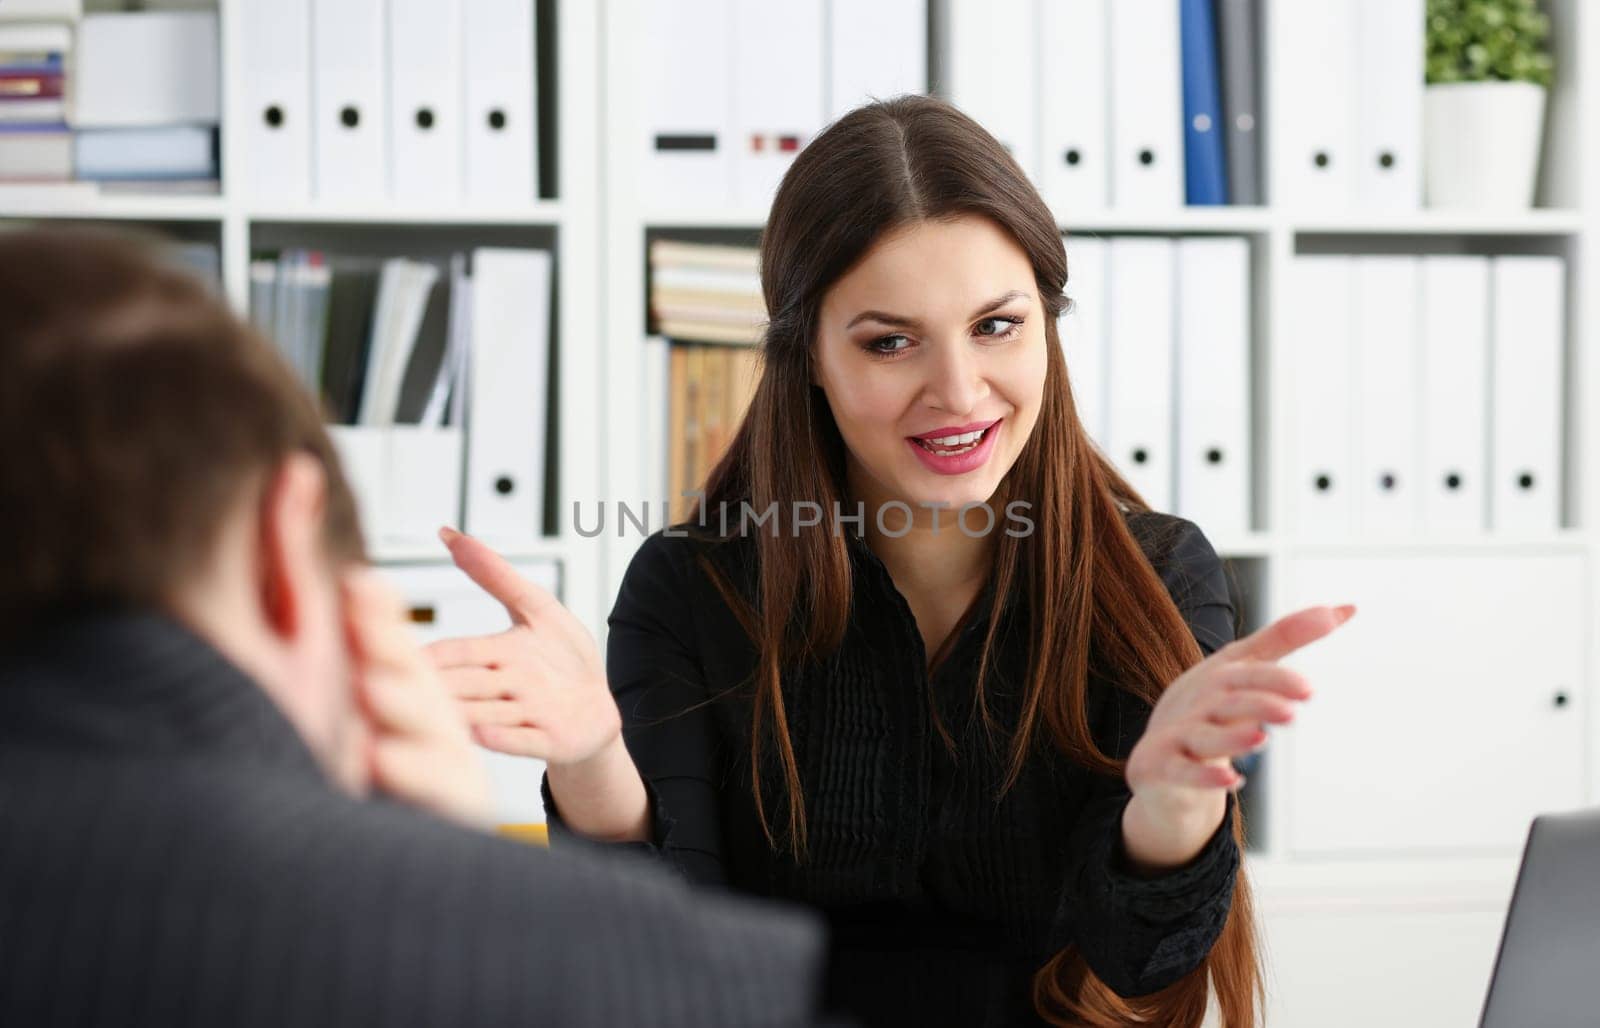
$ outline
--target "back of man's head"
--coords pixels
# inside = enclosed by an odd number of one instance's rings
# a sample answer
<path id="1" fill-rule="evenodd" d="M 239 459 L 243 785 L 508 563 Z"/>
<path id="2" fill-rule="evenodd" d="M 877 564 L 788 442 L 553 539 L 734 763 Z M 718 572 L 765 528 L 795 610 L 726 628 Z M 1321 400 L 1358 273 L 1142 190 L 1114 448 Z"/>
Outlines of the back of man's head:
<path id="1" fill-rule="evenodd" d="M 321 540 L 333 565 L 365 559 L 354 503 L 315 404 L 274 349 L 230 312 L 200 279 L 159 259 L 152 244 L 90 228 L 53 228 L 0 233 L 0 569 L 0 646 L 52 620 L 87 611 L 165 608 L 188 582 L 205 573 L 228 515 L 258 496 L 275 470 L 296 453 L 319 462 L 326 477 Z"/>

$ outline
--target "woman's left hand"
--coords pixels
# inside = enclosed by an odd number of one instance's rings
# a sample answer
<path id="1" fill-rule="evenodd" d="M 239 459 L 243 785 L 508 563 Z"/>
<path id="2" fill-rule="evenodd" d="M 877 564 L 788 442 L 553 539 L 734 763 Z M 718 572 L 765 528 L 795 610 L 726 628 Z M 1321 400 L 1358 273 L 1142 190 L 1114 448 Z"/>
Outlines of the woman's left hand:
<path id="1" fill-rule="evenodd" d="M 1276 662 L 1332 632 L 1355 614 L 1354 606 L 1308 608 L 1286 616 L 1248 636 L 1225 645 L 1180 676 L 1162 694 L 1126 764 L 1125 776 L 1134 801 L 1123 825 L 1131 856 L 1141 862 L 1140 849 L 1146 850 L 1145 864 L 1177 863 L 1199 851 L 1221 821 L 1226 791 L 1238 789 L 1245 780 L 1231 765 L 1232 759 L 1260 749 L 1267 739 L 1265 725 L 1291 723 L 1297 704 L 1311 697 L 1311 688 L 1303 675 Z"/>

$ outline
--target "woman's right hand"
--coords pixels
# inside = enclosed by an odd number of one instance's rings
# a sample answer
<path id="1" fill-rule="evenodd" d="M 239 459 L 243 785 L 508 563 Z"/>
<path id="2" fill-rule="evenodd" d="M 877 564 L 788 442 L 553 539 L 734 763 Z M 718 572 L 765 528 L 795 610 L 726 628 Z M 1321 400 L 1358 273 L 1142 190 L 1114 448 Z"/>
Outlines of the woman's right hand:
<path id="1" fill-rule="evenodd" d="M 584 625 L 547 591 L 522 577 L 495 551 L 477 539 L 447 528 L 440 533 L 456 565 L 505 607 L 512 621 L 508 630 L 494 635 L 440 640 L 426 646 L 426 652 L 447 687 L 460 702 L 479 744 L 498 751 L 543 759 L 552 768 L 580 766 L 610 751 L 620 738 L 621 721 L 595 641 Z"/>

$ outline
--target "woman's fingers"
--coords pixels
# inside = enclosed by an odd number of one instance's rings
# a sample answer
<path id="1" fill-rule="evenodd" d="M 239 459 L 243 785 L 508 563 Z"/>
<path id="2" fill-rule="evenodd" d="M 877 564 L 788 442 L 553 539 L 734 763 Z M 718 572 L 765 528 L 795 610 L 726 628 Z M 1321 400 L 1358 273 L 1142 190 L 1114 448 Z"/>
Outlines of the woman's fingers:
<path id="1" fill-rule="evenodd" d="M 1234 722 L 1223 726 L 1204 722 L 1190 727 L 1184 736 L 1183 743 L 1186 756 L 1196 760 L 1212 760 L 1223 757 L 1232 757 L 1251 752 L 1266 742 L 1267 734 L 1256 722 Z"/>
<path id="2" fill-rule="evenodd" d="M 456 667 L 437 672 L 447 691 L 459 701 L 502 699 L 509 698 L 511 682 L 503 672 L 483 667 Z"/>
<path id="3" fill-rule="evenodd" d="M 511 755 L 533 757 L 543 759 L 549 752 L 549 741 L 547 733 L 541 729 L 529 727 L 517 727 L 493 725 L 473 725 L 472 732 L 475 741 L 486 748 Z"/>
<path id="4" fill-rule="evenodd" d="M 1285 616 L 1243 638 L 1228 644 L 1212 656 L 1226 662 L 1248 659 L 1263 661 L 1276 661 L 1328 635 L 1354 615 L 1356 608 L 1349 604 L 1336 607 L 1328 606 L 1309 607 Z"/>
<path id="5" fill-rule="evenodd" d="M 1294 703 L 1275 693 L 1256 690 L 1241 690 L 1223 693 L 1206 716 L 1211 723 L 1220 724 L 1236 721 L 1247 721 L 1257 723 L 1288 724 L 1293 720 L 1295 713 Z"/>
<path id="6" fill-rule="evenodd" d="M 488 636 L 450 638 L 434 641 L 423 647 L 423 651 L 434 668 L 441 670 L 466 667 L 497 667 L 511 658 L 507 632 Z"/>
<path id="7" fill-rule="evenodd" d="M 457 566 L 477 584 L 502 604 L 515 624 L 530 625 L 542 620 L 559 622 L 570 615 L 551 593 L 522 576 L 498 553 L 478 539 L 449 528 L 443 528 L 440 534 Z"/>
<path id="8" fill-rule="evenodd" d="M 1230 766 L 1200 762 L 1175 752 L 1163 764 L 1160 777 L 1163 785 L 1205 789 L 1224 788 L 1233 788 L 1243 783 L 1244 778 Z"/>
<path id="9" fill-rule="evenodd" d="M 462 702 L 461 707 L 469 723 L 475 726 L 485 725 L 492 726 L 521 726 L 531 721 L 529 713 L 522 703 L 511 700 L 492 699 Z"/>
<path id="10" fill-rule="evenodd" d="M 1225 664 L 1215 670 L 1213 676 L 1223 689 L 1230 691 L 1261 691 L 1270 692 L 1295 700 L 1305 700 L 1311 698 L 1312 690 L 1310 684 L 1303 674 L 1291 668 L 1269 662 L 1247 660 Z"/>

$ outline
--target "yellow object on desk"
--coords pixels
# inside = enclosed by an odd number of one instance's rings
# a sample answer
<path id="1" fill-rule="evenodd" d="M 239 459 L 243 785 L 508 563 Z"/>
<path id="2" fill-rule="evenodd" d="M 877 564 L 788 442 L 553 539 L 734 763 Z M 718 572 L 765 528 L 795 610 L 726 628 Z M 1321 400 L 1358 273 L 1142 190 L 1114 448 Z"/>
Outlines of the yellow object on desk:
<path id="1" fill-rule="evenodd" d="M 548 832 L 547 825 L 543 823 L 528 823 L 526 824 L 502 824 L 497 829 L 499 834 L 530 844 L 548 847 Z"/>

